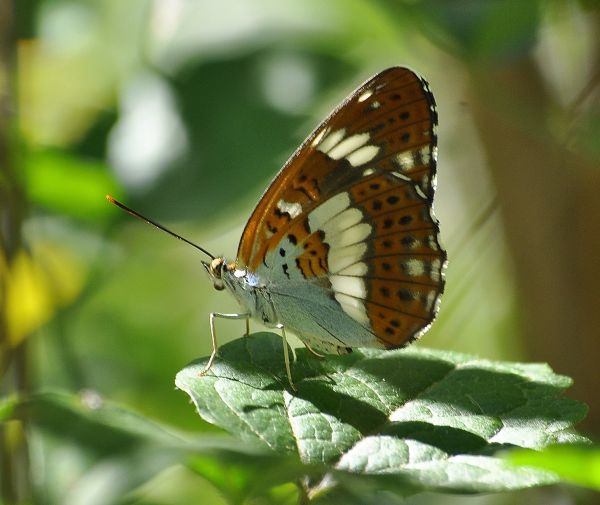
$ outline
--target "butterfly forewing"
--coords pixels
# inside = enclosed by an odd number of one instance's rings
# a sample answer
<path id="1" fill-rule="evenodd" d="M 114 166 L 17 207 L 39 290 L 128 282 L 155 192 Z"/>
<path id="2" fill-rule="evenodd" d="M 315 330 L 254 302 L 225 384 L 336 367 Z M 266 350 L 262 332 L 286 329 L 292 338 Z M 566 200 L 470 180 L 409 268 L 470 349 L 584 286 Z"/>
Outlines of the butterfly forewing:
<path id="1" fill-rule="evenodd" d="M 437 302 L 443 289 L 443 268 L 446 256 L 438 241 L 438 225 L 432 213 L 432 202 L 435 186 L 437 114 L 433 97 L 425 81 L 408 69 L 397 67 L 383 71 L 358 88 L 309 136 L 278 174 L 255 209 L 243 233 L 238 252 L 238 263 L 254 272 L 260 269 L 282 281 L 297 278 L 318 283 L 335 301 L 346 315 L 368 330 L 373 339 L 360 343 L 365 346 L 382 345 L 393 347 L 402 345 L 426 329 L 435 316 Z"/>

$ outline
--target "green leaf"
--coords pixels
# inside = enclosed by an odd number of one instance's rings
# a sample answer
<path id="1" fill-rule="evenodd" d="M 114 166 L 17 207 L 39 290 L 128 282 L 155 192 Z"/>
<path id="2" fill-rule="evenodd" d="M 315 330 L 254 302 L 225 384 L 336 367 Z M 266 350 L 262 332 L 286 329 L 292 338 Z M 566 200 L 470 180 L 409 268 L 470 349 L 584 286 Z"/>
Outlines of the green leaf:
<path id="1" fill-rule="evenodd" d="M 72 493 L 105 484 L 106 468 L 115 468 L 118 476 L 111 481 L 110 492 L 104 493 L 98 504 L 124 503 L 117 498 L 129 493 L 167 469 L 184 464 L 210 482 L 234 503 L 240 503 L 248 493 L 257 496 L 277 485 L 295 480 L 308 471 L 296 460 L 277 456 L 257 444 L 240 444 L 228 436 L 214 434 L 208 435 L 194 435 L 177 432 L 146 417 L 103 400 L 96 392 L 85 391 L 80 395 L 53 391 L 36 393 L 18 400 L 6 399 L 2 405 L 12 406 L 5 414 L 7 420 L 25 421 L 36 434 L 37 444 L 43 443 L 42 459 L 35 463 L 48 482 L 39 483 L 45 493 L 48 487 L 54 487 L 56 478 L 68 467 L 69 489 L 60 488 L 55 503 L 78 502 L 67 497 Z M 53 453 L 61 456 L 60 462 L 52 462 Z M 71 464 L 64 459 L 66 453 L 70 454 Z"/>
<path id="2" fill-rule="evenodd" d="M 101 222 L 110 219 L 114 211 L 106 202 L 104 196 L 108 193 L 118 196 L 120 191 L 106 164 L 98 161 L 79 158 L 68 153 L 56 150 L 32 150 L 27 152 L 25 159 L 25 164 L 27 179 L 27 190 L 30 200 L 36 204 L 51 210 L 71 216 L 84 221 Z"/>
<path id="3" fill-rule="evenodd" d="M 502 0 L 483 2 L 476 0 L 464 0 L 453 2 L 441 0 L 425 0 L 410 6 L 411 11 L 418 16 L 419 21 L 429 26 L 426 33 L 435 40 L 452 41 L 451 48 L 468 60 L 487 64 L 522 58 L 534 47 L 540 20 L 540 9 L 538 1 Z"/>
<path id="4" fill-rule="evenodd" d="M 18 402 L 17 396 L 13 394 L 0 398 L 0 422 L 7 420 L 11 417 Z"/>
<path id="5" fill-rule="evenodd" d="M 108 405 L 96 392 L 84 391 L 80 396 L 62 392 L 48 391 L 32 394 L 21 399 L 13 408 L 12 418 L 26 421 L 32 426 L 57 438 L 70 440 L 99 458 L 106 457 L 114 457 L 133 452 L 151 445 L 175 450 L 184 445 L 183 439 L 174 433 L 166 430 L 158 424 L 142 416 L 109 403 Z"/>
<path id="6" fill-rule="evenodd" d="M 506 460 L 516 465 L 526 465 L 543 469 L 554 472 L 566 481 L 595 489 L 600 491 L 600 447 L 587 445 L 553 445 L 541 451 L 522 449 L 511 451 L 506 454 Z"/>
<path id="7" fill-rule="evenodd" d="M 576 442 L 585 439 L 572 431 L 571 426 L 585 416 L 586 406 L 560 396 L 571 383 L 569 378 L 554 374 L 547 365 L 491 362 L 460 354 L 416 348 L 388 351 L 362 349 L 345 356 L 317 359 L 305 350 L 299 350 L 292 369 L 297 392 L 292 390 L 285 377 L 281 337 L 271 333 L 259 333 L 223 345 L 209 375 L 198 376 L 208 360 L 203 359 L 189 365 L 177 375 L 176 385 L 190 396 L 202 419 L 221 427 L 245 441 L 258 442 L 278 454 L 297 457 L 305 465 L 326 466 L 341 483 L 348 474 L 365 476 L 368 480 L 391 477 L 404 488 L 481 492 L 498 491 L 551 483 L 558 480 L 553 473 L 533 468 L 515 468 L 493 455 L 497 449 L 513 446 L 538 449 L 553 443 Z"/>
<path id="8" fill-rule="evenodd" d="M 230 452 L 220 451 L 216 458 L 214 454 L 204 454 L 198 453 L 188 459 L 187 466 L 213 484 L 232 503 L 243 503 L 248 496 L 264 496 L 275 487 L 286 483 L 293 482 L 310 471 L 295 459 L 290 457 L 282 457 L 271 454 L 262 454 L 258 452 L 250 452 L 244 453 L 239 450 Z"/>

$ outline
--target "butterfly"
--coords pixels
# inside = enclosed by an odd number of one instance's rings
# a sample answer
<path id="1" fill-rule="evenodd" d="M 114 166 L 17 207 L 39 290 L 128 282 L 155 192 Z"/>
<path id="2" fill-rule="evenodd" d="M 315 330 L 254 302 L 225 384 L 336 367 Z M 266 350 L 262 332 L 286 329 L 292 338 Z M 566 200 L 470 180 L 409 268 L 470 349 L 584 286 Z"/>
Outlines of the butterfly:
<path id="1" fill-rule="evenodd" d="M 281 329 L 284 340 L 284 358 L 289 383 L 294 389 L 285 331 L 293 331 L 314 354 L 343 354 L 360 347 L 391 349 L 405 346 L 427 331 L 436 316 L 444 284 L 444 272 L 447 256 L 439 241 L 439 226 L 433 212 L 433 200 L 436 184 L 437 142 L 437 115 L 434 98 L 426 81 L 408 68 L 394 67 L 382 71 L 357 88 L 312 132 L 280 170 L 262 196 L 244 228 L 235 260 L 216 256 L 108 197 L 117 205 L 200 249 L 212 259 L 202 262 L 216 289 L 227 289 L 244 309 L 236 314 L 210 313 L 210 323 L 213 351 L 203 374 L 210 369 L 217 355 L 215 318 L 245 319 L 248 334 L 248 319 L 254 318 L 269 326 Z"/>

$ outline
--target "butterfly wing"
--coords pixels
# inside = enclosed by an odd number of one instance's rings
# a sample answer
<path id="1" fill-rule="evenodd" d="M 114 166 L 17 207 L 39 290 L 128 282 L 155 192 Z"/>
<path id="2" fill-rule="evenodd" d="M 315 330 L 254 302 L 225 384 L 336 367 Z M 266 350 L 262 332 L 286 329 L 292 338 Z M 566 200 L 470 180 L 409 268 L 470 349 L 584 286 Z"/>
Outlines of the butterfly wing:
<path id="1" fill-rule="evenodd" d="M 238 251 L 237 263 L 269 280 L 273 294 L 279 301 L 283 323 L 308 338 L 315 335 L 307 321 L 299 325 L 292 320 L 297 311 L 286 304 L 317 304 L 318 308 L 310 312 L 310 320 L 337 336 L 359 324 L 359 340 L 341 335 L 342 345 L 399 347 L 424 331 L 435 317 L 437 301 L 443 289 L 443 266 L 447 255 L 439 244 L 437 222 L 431 210 L 435 187 L 437 114 L 433 97 L 425 81 L 406 68 L 394 67 L 381 72 L 354 91 L 307 139 L 284 166 L 264 194 L 245 227 Z M 341 314 L 348 325 L 331 327 L 331 314 Z"/>

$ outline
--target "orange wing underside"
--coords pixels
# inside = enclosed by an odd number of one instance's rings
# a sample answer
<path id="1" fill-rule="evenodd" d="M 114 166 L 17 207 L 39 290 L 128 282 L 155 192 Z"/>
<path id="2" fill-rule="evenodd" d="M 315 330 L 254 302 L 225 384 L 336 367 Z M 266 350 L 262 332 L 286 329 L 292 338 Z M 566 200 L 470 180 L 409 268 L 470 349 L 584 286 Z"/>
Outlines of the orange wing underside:
<path id="1" fill-rule="evenodd" d="M 419 334 L 435 317 L 437 302 L 443 290 L 443 270 L 446 254 L 439 244 L 437 223 L 430 210 L 435 188 L 436 142 L 435 128 L 437 121 L 433 98 L 425 82 L 408 69 L 392 68 L 379 74 L 361 86 L 317 128 L 292 156 L 268 188 L 247 223 L 239 245 L 237 263 L 255 271 L 265 259 L 285 238 L 302 248 L 294 263 L 306 279 L 333 275 L 358 276 L 364 284 L 364 293 L 352 294 L 368 314 L 369 328 L 387 348 L 402 346 Z M 364 222 L 370 226 L 369 236 L 364 241 L 367 251 L 337 274 L 331 271 L 328 259 L 330 252 L 343 256 L 345 248 L 334 250 L 335 242 L 320 230 L 310 230 L 309 215 L 315 208 L 341 192 L 347 192 L 353 208 L 361 210 Z M 344 138 L 358 145 L 354 151 L 342 148 Z M 325 144 L 336 136 L 337 147 L 324 149 Z M 351 255 L 353 243 L 343 245 Z M 364 263 L 368 268 L 365 273 L 357 263 Z"/>

